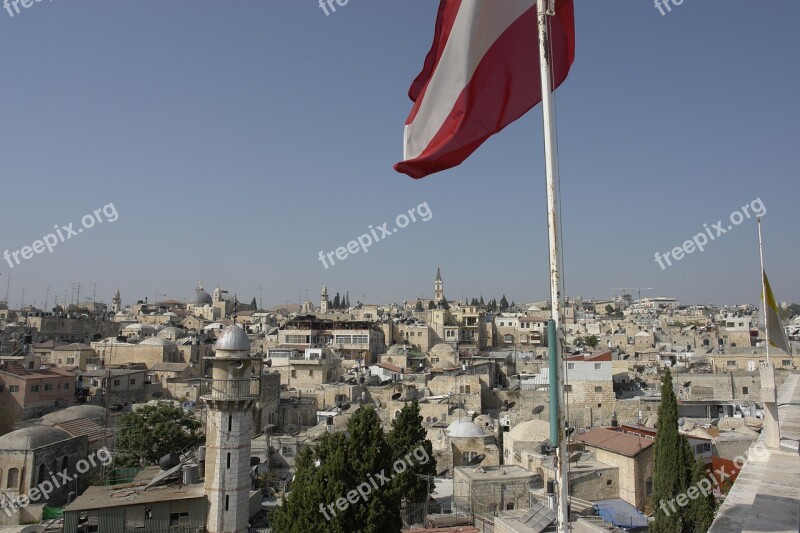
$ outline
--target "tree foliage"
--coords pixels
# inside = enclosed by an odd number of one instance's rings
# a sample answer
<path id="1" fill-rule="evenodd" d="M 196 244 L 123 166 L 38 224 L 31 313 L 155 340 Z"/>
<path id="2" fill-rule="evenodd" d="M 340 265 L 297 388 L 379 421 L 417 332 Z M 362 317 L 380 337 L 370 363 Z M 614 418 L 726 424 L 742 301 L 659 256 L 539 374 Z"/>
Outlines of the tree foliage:
<path id="1" fill-rule="evenodd" d="M 190 446 L 198 444 L 203 440 L 202 427 L 199 421 L 179 407 L 162 405 L 158 406 L 147 406 L 134 412 L 122 416 L 118 426 L 117 451 L 115 458 L 115 467 L 133 467 L 156 464 L 160 458 L 172 452 L 179 452 Z"/>
<path id="2" fill-rule="evenodd" d="M 336 502 L 361 485 L 377 478 L 378 474 L 392 475 L 392 462 L 393 452 L 384 435 L 379 417 L 372 407 L 364 407 L 356 411 L 348 423 L 348 433 L 329 433 L 322 436 L 316 447 L 303 449 L 297 458 L 296 475 L 289 494 L 284 503 L 272 516 L 272 529 L 278 533 L 305 533 L 311 531 L 342 533 L 358 531 L 369 533 L 399 532 L 402 525 L 400 514 L 400 494 L 392 482 L 371 491 L 365 501 L 359 496 L 355 503 L 347 502 L 344 511 L 337 507 Z"/>
<path id="3" fill-rule="evenodd" d="M 676 497 L 687 492 L 690 487 L 697 487 L 706 475 L 704 465 L 695 459 L 687 439 L 679 434 L 677 403 L 670 371 L 668 367 L 662 379 L 661 394 L 661 401 L 658 412 L 658 425 L 655 446 L 655 452 L 653 504 L 656 519 L 650 525 L 650 531 L 660 533 L 705 533 L 713 522 L 715 505 L 713 495 L 699 493 L 695 499 L 688 498 L 688 505 L 681 509 L 675 501 Z"/>
<path id="4" fill-rule="evenodd" d="M 436 472 L 436 462 L 433 457 L 432 444 L 426 437 L 426 431 L 422 424 L 422 417 L 417 399 L 410 403 L 406 403 L 392 423 L 392 427 L 387 439 L 392 452 L 392 456 L 397 460 L 405 459 L 409 453 L 417 453 L 410 456 L 412 465 L 405 471 L 396 475 L 394 481 L 394 488 L 399 498 L 415 503 L 425 503 L 434 486 L 432 478 Z M 419 454 L 428 458 L 424 465 L 420 461 Z M 424 455 L 417 449 L 421 447 L 424 451 Z M 430 476 L 429 480 L 420 476 Z"/>

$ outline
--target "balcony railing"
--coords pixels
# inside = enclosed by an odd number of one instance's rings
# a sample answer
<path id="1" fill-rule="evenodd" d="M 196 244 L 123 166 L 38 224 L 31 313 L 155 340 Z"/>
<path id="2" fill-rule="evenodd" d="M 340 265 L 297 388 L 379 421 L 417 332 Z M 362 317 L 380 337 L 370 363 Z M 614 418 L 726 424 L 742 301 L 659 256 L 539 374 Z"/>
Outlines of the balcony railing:
<path id="1" fill-rule="evenodd" d="M 237 380 L 222 380 L 202 379 L 200 393 L 204 399 L 221 401 L 222 400 L 244 400 L 259 399 L 261 396 L 261 381 L 259 377 L 249 378 L 251 379 Z"/>

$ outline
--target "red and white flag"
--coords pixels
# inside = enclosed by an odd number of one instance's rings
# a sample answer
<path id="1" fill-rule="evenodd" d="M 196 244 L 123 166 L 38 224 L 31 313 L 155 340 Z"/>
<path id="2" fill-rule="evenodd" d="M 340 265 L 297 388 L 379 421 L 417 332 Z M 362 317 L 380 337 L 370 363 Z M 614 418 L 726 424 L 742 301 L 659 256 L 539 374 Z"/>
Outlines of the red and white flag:
<path id="1" fill-rule="evenodd" d="M 394 169 L 416 179 L 459 165 L 487 139 L 520 117 L 541 101 L 536 0 L 440 0 L 433 45 L 426 58 L 423 69 L 410 88 L 409 96 L 415 103 L 405 125 L 404 161 L 395 165 Z M 574 13 L 573 0 L 556 0 L 556 16 L 549 17 L 554 89 L 564 81 L 574 60 L 575 48 Z"/>

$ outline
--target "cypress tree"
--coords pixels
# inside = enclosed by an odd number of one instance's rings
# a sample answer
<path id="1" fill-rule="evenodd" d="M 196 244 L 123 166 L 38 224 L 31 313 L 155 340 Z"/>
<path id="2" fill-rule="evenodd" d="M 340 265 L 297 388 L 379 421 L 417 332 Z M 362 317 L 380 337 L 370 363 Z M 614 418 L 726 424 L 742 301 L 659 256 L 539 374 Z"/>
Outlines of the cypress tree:
<path id="1" fill-rule="evenodd" d="M 661 384 L 661 400 L 658 410 L 658 427 L 654 446 L 653 505 L 655 511 L 654 520 L 650 525 L 650 531 L 657 533 L 677 533 L 681 531 L 681 510 L 676 507 L 674 512 L 669 504 L 677 495 L 683 492 L 686 481 L 686 472 L 684 459 L 684 444 L 678 430 L 677 400 L 674 393 L 671 372 L 666 368 Z"/>
<path id="2" fill-rule="evenodd" d="M 406 403 L 398 415 L 392 422 L 392 427 L 387 438 L 394 460 L 405 460 L 406 454 L 412 453 L 410 461 L 406 461 L 407 470 L 396 475 L 393 484 L 398 497 L 412 503 L 425 503 L 428 497 L 429 491 L 433 492 L 434 486 L 433 481 L 418 476 L 434 476 L 436 472 L 436 462 L 433 457 L 432 444 L 426 437 L 426 432 L 422 424 L 419 405 L 416 399 L 410 403 Z M 424 449 L 424 454 L 420 452 L 418 448 Z M 427 461 L 422 465 L 422 461 L 427 457 Z M 417 458 L 422 455 L 422 459 Z"/>

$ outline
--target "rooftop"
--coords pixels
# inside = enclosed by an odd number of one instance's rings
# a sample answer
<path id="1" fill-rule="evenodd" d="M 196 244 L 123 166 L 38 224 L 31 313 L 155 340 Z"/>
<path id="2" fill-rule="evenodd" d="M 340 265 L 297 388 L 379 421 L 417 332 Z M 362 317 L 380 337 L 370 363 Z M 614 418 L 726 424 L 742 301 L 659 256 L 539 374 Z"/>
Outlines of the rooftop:
<path id="1" fill-rule="evenodd" d="M 800 525 L 800 487 L 797 482 L 800 477 L 800 457 L 797 446 L 800 439 L 800 375 L 794 373 L 785 381 L 778 394 L 778 415 L 782 441 L 781 450 L 770 450 L 767 457 L 752 453 L 740 472 L 731 490 L 720 508 L 709 532 L 713 533 L 744 532 L 797 532 Z M 766 447 L 766 431 L 759 437 L 758 442 Z"/>
<path id="2" fill-rule="evenodd" d="M 655 441 L 648 438 L 641 437 L 603 428 L 597 428 L 583 434 L 579 435 L 574 439 L 587 445 L 630 457 L 634 457 L 646 449 L 653 445 Z"/>

